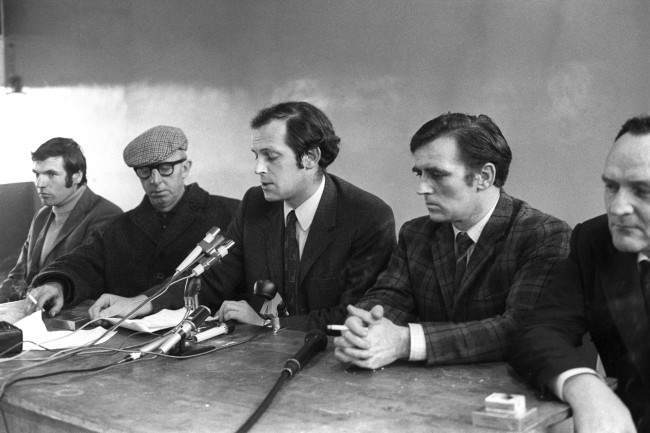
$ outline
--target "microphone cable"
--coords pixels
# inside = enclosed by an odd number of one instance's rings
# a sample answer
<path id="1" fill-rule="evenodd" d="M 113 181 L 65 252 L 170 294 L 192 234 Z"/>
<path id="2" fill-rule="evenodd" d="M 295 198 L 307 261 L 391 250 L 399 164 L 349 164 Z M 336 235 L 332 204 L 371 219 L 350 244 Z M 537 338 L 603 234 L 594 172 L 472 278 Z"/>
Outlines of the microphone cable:
<path id="1" fill-rule="evenodd" d="M 244 433 L 248 432 L 264 413 L 268 408 L 273 399 L 282 387 L 291 377 L 291 373 L 287 370 L 283 369 L 275 384 L 264 399 L 255 410 L 236 432 L 237 433 Z"/>

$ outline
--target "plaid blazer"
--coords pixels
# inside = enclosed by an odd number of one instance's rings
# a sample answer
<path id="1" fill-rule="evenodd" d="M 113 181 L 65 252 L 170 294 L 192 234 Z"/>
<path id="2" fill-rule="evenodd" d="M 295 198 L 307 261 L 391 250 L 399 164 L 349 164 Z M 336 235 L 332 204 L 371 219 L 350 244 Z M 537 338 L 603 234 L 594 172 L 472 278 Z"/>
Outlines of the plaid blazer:
<path id="1" fill-rule="evenodd" d="M 630 410 L 640 431 L 650 431 L 650 326 L 637 264 L 637 254 L 620 252 L 614 247 L 608 227 L 606 214 L 575 226 L 571 242 L 570 256 L 558 264 L 554 277 L 544 291 L 533 313 L 527 318 L 513 347 L 510 362 L 521 375 L 545 390 L 553 378 L 570 368 L 593 367 L 594 360 L 584 359 L 577 349 L 585 332 L 589 332 L 601 358 L 607 374 L 618 379 L 617 393 Z"/>
<path id="2" fill-rule="evenodd" d="M 567 255 L 570 229 L 566 223 L 532 208 L 526 203 L 502 192 L 496 207 L 477 242 L 458 290 L 454 289 L 455 260 L 453 230 L 450 223 L 435 223 L 427 216 L 408 221 L 401 227 L 398 243 L 387 268 L 379 277 L 374 287 L 365 294 L 358 305 L 367 309 L 379 304 L 384 306 L 386 316 L 398 324 L 418 321 L 424 328 L 428 364 L 441 364 L 497 361 L 505 358 L 511 337 L 521 320 L 534 306 L 555 262 Z"/>

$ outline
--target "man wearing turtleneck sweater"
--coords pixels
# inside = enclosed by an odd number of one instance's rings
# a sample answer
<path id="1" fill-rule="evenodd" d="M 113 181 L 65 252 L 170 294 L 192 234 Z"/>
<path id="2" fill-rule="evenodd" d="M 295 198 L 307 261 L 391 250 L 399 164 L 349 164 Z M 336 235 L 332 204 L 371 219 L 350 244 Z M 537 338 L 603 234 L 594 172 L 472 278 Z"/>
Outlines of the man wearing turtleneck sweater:
<path id="1" fill-rule="evenodd" d="M 59 257 L 68 253 L 73 249 L 87 240 L 92 232 L 107 223 L 113 217 L 122 213 L 118 206 L 92 192 L 86 183 L 86 160 L 78 145 L 73 139 L 56 137 L 49 140 L 41 145 L 32 155 L 36 189 L 44 207 L 40 209 L 32 221 L 28 235 L 16 264 L 0 287 L 0 303 L 24 298 L 26 288 L 41 269 Z"/>

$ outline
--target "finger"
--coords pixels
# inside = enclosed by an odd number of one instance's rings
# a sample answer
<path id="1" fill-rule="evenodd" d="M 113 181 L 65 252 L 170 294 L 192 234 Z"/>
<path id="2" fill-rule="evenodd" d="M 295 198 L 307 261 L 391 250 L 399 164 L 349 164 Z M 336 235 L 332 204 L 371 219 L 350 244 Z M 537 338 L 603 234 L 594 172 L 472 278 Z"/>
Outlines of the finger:
<path id="1" fill-rule="evenodd" d="M 355 316 L 351 316 L 346 319 L 345 325 L 349 331 L 343 331 L 342 335 L 347 332 L 356 336 L 360 338 L 365 338 L 368 334 L 368 328 L 364 322 L 359 318 Z"/>
<path id="2" fill-rule="evenodd" d="M 52 317 L 59 313 L 61 310 L 63 306 L 64 302 L 62 297 L 54 295 L 53 300 L 53 306 L 52 304 L 49 310 L 49 315 Z"/>
<path id="3" fill-rule="evenodd" d="M 340 336 L 339 337 L 335 337 L 333 340 L 335 347 L 345 348 L 346 347 L 353 347 L 351 343 L 347 341 L 344 337 Z"/>
<path id="4" fill-rule="evenodd" d="M 375 305 L 370 311 L 370 313 L 374 320 L 379 320 L 383 318 L 384 316 L 384 311 L 383 306 L 379 305 Z"/>
<path id="5" fill-rule="evenodd" d="M 344 363 L 350 363 L 354 361 L 354 359 L 345 354 L 341 349 L 337 348 L 335 348 L 334 353 L 335 357 L 340 361 Z"/>
<path id="6" fill-rule="evenodd" d="M 347 309 L 348 313 L 352 316 L 354 316 L 359 318 L 368 324 L 373 322 L 374 320 L 370 312 L 360 308 L 350 305 L 348 305 Z"/>
<path id="7" fill-rule="evenodd" d="M 345 348 L 341 348 L 341 351 L 347 356 L 359 360 L 365 360 L 371 358 L 374 354 L 369 350 L 365 349 L 361 349 L 354 347 L 349 347 Z"/>
<path id="8" fill-rule="evenodd" d="M 35 307 L 35 310 L 44 310 L 46 305 L 50 300 L 53 297 L 51 293 L 49 293 L 46 291 L 41 291 L 37 292 L 35 291 L 31 293 L 33 297 L 37 300 L 37 303 Z"/>
<path id="9" fill-rule="evenodd" d="M 100 316 L 100 311 L 104 309 L 105 307 L 109 305 L 109 302 L 107 302 L 107 298 L 105 295 L 101 295 L 93 304 L 89 309 L 88 311 L 89 315 L 93 320 L 99 318 Z"/>

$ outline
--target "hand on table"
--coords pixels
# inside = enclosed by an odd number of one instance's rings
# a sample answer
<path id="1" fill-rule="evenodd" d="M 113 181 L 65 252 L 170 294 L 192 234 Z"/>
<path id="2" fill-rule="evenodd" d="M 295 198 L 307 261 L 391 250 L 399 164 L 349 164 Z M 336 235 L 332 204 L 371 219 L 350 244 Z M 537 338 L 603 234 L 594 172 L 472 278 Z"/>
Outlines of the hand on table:
<path id="1" fill-rule="evenodd" d="M 348 330 L 342 332 L 341 336 L 334 339 L 335 349 L 335 356 L 342 362 L 350 363 L 363 368 L 376 369 L 389 364 L 399 359 L 408 357 L 410 349 L 410 332 L 408 327 L 397 326 L 390 320 L 383 317 L 383 307 L 378 305 L 368 311 L 348 305 L 348 312 L 350 316 L 346 319 L 345 324 Z"/>
<path id="2" fill-rule="evenodd" d="M 26 296 L 27 302 L 26 302 L 28 314 L 38 310 L 48 310 L 48 314 L 52 317 L 59 313 L 64 303 L 63 288 L 61 284 L 57 282 L 49 282 L 28 290 Z"/>
<path id="3" fill-rule="evenodd" d="M 221 322 L 225 322 L 229 320 L 235 320 L 242 323 L 251 324 L 261 326 L 264 324 L 264 320 L 247 302 L 242 300 L 243 301 L 224 301 L 217 313 L 216 316 Z"/>
<path id="4" fill-rule="evenodd" d="M 592 374 L 580 374 L 570 378 L 565 382 L 563 392 L 565 401 L 571 406 L 573 413 L 575 433 L 636 433 L 636 429 L 632 420 L 629 410 L 613 391 L 598 377 Z"/>
<path id="5" fill-rule="evenodd" d="M 99 318 L 116 317 L 124 317 L 135 308 L 144 300 L 148 297 L 144 295 L 140 295 L 128 298 L 112 294 L 102 294 L 88 310 L 91 319 L 94 320 Z M 152 302 L 148 302 L 138 309 L 132 317 L 144 316 L 153 312 Z"/>

